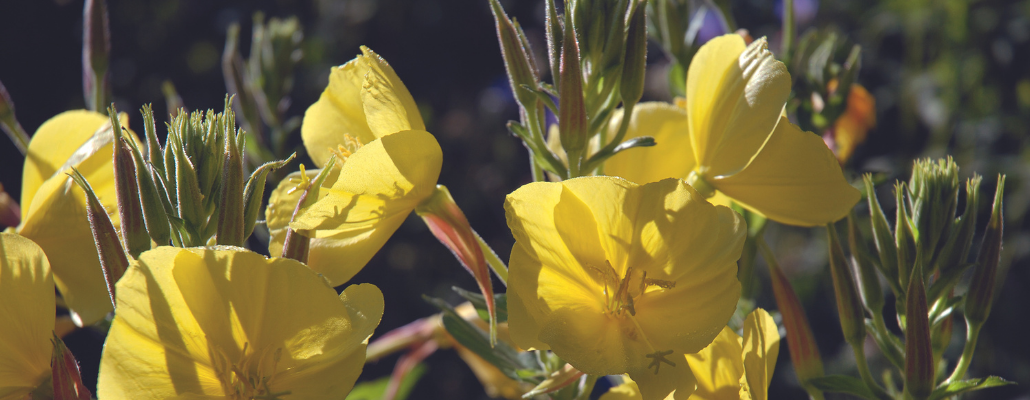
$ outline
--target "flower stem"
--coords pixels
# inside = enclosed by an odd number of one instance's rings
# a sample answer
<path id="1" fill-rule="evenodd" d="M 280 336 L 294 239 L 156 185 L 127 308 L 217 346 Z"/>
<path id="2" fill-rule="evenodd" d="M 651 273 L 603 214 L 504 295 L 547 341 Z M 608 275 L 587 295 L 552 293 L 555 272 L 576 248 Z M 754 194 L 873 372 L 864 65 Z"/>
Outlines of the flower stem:
<path id="1" fill-rule="evenodd" d="M 482 238 L 474 229 L 472 232 L 475 237 L 478 244 L 482 250 L 485 260 L 493 271 L 504 285 L 507 286 L 508 269 L 504 262 L 498 256 L 495 252 Z"/>
<path id="2" fill-rule="evenodd" d="M 877 398 L 887 400 L 892 399 L 877 382 L 872 377 L 863 349 L 862 342 L 858 342 L 851 345 L 856 359 L 856 364 L 859 370 L 860 375 L 863 381 L 866 385 L 873 393 Z"/>
<path id="3" fill-rule="evenodd" d="M 963 351 L 957 364 L 952 374 L 942 385 L 946 385 L 961 380 L 965 375 L 973 357 L 980 330 L 984 324 L 980 323 L 970 323 L 967 318 L 967 336 Z"/>

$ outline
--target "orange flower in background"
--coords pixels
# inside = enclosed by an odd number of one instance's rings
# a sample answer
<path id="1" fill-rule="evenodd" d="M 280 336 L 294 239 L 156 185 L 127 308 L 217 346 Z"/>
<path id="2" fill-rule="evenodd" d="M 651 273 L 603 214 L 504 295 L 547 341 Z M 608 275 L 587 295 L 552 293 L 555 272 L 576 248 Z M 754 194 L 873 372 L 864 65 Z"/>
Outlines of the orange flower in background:
<path id="1" fill-rule="evenodd" d="M 858 84 L 852 84 L 847 99 L 847 107 L 845 112 L 836 120 L 832 129 L 823 136 L 825 140 L 841 163 L 847 162 L 853 154 L 856 147 L 866 140 L 868 131 L 876 126 L 875 98 L 862 86 Z M 829 85 L 831 93 L 836 89 L 837 81 L 833 80 Z"/>

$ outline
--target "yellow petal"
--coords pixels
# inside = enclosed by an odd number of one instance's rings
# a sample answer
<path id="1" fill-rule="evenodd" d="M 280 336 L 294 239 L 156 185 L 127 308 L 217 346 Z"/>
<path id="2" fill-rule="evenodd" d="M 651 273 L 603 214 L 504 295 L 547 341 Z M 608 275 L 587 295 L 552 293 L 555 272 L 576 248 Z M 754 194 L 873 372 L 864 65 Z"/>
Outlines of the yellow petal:
<path id="1" fill-rule="evenodd" d="M 621 152 L 605 162 L 604 172 L 608 175 L 619 176 L 640 184 L 655 182 L 667 178 L 685 178 L 696 165 L 690 137 L 687 115 L 683 109 L 670 104 L 658 102 L 639 103 L 634 109 L 632 118 L 626 135 L 627 139 L 643 136 L 653 136 L 657 144 L 653 147 L 636 148 Z M 615 137 L 623 117 L 623 110 L 619 109 L 613 114 L 609 127 L 608 137 Z"/>
<path id="2" fill-rule="evenodd" d="M 745 169 L 736 174 L 717 178 L 711 181 L 716 188 L 744 207 L 762 214 L 773 220 L 790 225 L 807 226 L 822 225 L 843 218 L 859 199 L 860 193 L 845 180 L 837 160 L 819 136 L 802 131 L 783 117 L 768 141 L 755 158 Z"/>
<path id="3" fill-rule="evenodd" d="M 367 143 L 377 138 L 369 129 L 361 101 L 364 78 L 369 69 L 368 63 L 360 56 L 341 66 L 332 68 L 329 78 L 329 83 L 317 102 L 308 108 L 305 114 L 301 128 L 301 136 L 308 154 L 319 167 L 323 166 L 333 152 L 330 151 L 345 143 L 345 135 L 349 135 L 362 143 Z"/>
<path id="4" fill-rule="evenodd" d="M 255 253 L 236 248 L 188 249 L 160 248 L 143 254 L 118 284 L 119 311 L 112 325 L 101 364 L 99 396 L 111 398 L 161 398 L 183 394 L 223 396 L 226 376 L 231 376 L 231 364 L 257 375 L 237 378 L 270 378 L 268 388 L 272 392 L 288 391 L 306 398 L 340 396 L 350 390 L 363 365 L 365 343 L 382 316 L 383 302 L 381 293 L 372 285 L 353 286 L 338 297 L 322 278 L 310 272 L 304 265 L 290 259 L 267 259 Z"/>
<path id="5" fill-rule="evenodd" d="M 0 325 L 0 398 L 20 399 L 36 388 L 51 375 L 50 363 L 52 348 L 51 339 L 55 321 L 54 285 L 48 261 L 41 248 L 30 240 L 12 233 L 0 233 L 0 321 L 6 321 Z"/>
<path id="6" fill-rule="evenodd" d="M 602 395 L 599 400 L 638 400 L 642 399 L 638 385 L 630 379 L 627 379 L 627 381 L 617 386 L 610 388 L 609 391 Z"/>
<path id="7" fill-rule="evenodd" d="M 513 340 L 522 348 L 549 348 L 579 370 L 592 374 L 618 374 L 649 365 L 646 355 L 671 349 L 678 354 L 700 350 L 714 338 L 732 313 L 739 294 L 735 264 L 743 245 L 744 225 L 737 214 L 726 208 L 712 206 L 681 180 L 669 179 L 643 186 L 615 177 L 585 177 L 557 183 L 535 183 L 524 186 L 506 198 L 507 221 L 516 239 L 509 270 L 509 315 Z M 608 309 L 608 296 L 614 296 L 617 284 L 605 279 L 606 274 L 622 281 L 630 267 L 649 278 L 676 283 L 674 287 L 641 293 L 634 285 L 630 290 L 637 303 L 634 312 Z"/>
<path id="8" fill-rule="evenodd" d="M 361 49 L 370 69 L 364 78 L 363 89 L 361 99 L 369 127 L 376 137 L 382 137 L 396 132 L 410 130 L 425 130 L 425 126 L 415 102 L 405 86 L 389 64 L 381 57 L 363 45 Z"/>
<path id="9" fill-rule="evenodd" d="M 343 283 L 360 270 L 379 249 L 418 204 L 432 194 L 442 165 L 442 153 L 439 145 L 430 133 L 423 131 L 402 131 L 376 140 L 367 144 L 348 158 L 341 171 L 338 179 L 328 194 L 298 216 L 291 226 L 312 238 L 325 239 L 319 246 L 325 250 L 309 254 L 308 266 L 325 276 L 335 286 Z"/>
<path id="10" fill-rule="evenodd" d="M 701 173 L 710 176 L 731 174 L 742 169 L 757 152 L 772 131 L 790 92 L 791 80 L 785 66 L 774 58 L 763 38 L 745 47 L 743 38 L 735 34 L 727 34 L 707 42 L 692 60 L 687 79 L 686 100 L 694 151 Z"/>
<path id="11" fill-rule="evenodd" d="M 639 369 L 629 371 L 629 375 L 638 386 L 642 400 L 660 400 L 664 399 L 675 400 L 685 400 L 691 398 L 697 386 L 697 381 L 691 369 L 682 357 L 674 357 L 673 361 L 676 365 L 662 365 L 656 374 L 653 369 Z"/>
<path id="12" fill-rule="evenodd" d="M 780 337 L 774 320 L 765 310 L 758 308 L 745 318 L 743 334 L 743 360 L 747 383 L 750 389 L 752 400 L 766 400 L 768 395 L 768 386 L 773 374 L 778 356 Z"/>
<path id="13" fill-rule="evenodd" d="M 706 348 L 695 354 L 686 354 L 686 360 L 697 379 L 698 387 L 693 396 L 698 399 L 714 400 L 719 399 L 737 399 L 741 390 L 740 381 L 743 377 L 745 369 L 741 356 L 742 349 L 741 338 L 730 327 L 725 327 L 716 339 Z"/>
<path id="14" fill-rule="evenodd" d="M 76 152 L 96 131 L 109 121 L 108 117 L 95 112 L 83 110 L 65 111 L 46 121 L 32 136 L 25 159 L 22 180 L 21 205 L 23 212 L 22 216 L 24 220 L 28 208 L 36 192 L 43 182 L 58 172 L 72 154 Z M 106 151 L 108 164 L 110 164 L 111 153 L 109 145 Z M 86 171 L 80 171 L 85 175 Z"/>
<path id="15" fill-rule="evenodd" d="M 283 179 L 272 192 L 265 212 L 267 225 L 269 229 L 269 238 L 268 251 L 273 257 L 281 255 L 288 226 L 302 194 L 304 186 L 300 171 L 295 171 Z M 339 176 L 339 169 L 334 167 L 334 171 L 329 173 L 318 196 L 319 199 L 324 198 Z M 318 254 L 325 247 L 322 242 L 326 239 L 311 239 L 309 246 L 309 259 L 311 254 Z M 312 182 L 321 170 L 306 170 L 307 179 Z"/>

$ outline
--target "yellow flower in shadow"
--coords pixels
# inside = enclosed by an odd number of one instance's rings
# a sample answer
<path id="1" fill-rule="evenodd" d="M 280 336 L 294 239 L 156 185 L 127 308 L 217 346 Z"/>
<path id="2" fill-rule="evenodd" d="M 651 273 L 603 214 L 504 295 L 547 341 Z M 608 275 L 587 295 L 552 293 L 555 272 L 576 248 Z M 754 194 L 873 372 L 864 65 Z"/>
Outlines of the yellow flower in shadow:
<path id="1" fill-rule="evenodd" d="M 780 337 L 774 321 L 765 310 L 756 309 L 745 319 L 743 338 L 727 326 L 710 345 L 696 354 L 686 354 L 686 360 L 696 379 L 697 388 L 689 399 L 700 400 L 727 400 L 736 399 L 763 400 L 767 399 L 768 386 L 774 370 L 778 354 Z M 642 400 L 638 384 L 630 379 L 601 396 L 601 400 Z"/>
<path id="2" fill-rule="evenodd" d="M 511 338 L 521 349 L 551 350 L 578 370 L 594 375 L 628 374 L 641 385 L 646 399 L 661 399 L 675 390 L 684 399 L 695 389 L 690 369 L 683 361 L 683 355 L 702 350 L 715 338 L 733 313 L 741 289 L 736 277 L 736 261 L 740 257 L 746 229 L 741 217 L 728 208 L 712 205 L 681 180 L 669 179 L 641 186 L 616 177 L 584 177 L 557 183 L 530 183 L 508 195 L 505 206 L 508 224 L 516 240 L 510 259 L 508 305 Z"/>
<path id="3" fill-rule="evenodd" d="M 302 190 L 297 190 L 303 180 L 298 173 L 280 183 L 272 195 L 266 216 L 272 237 L 269 246 L 270 255 L 281 254 L 287 225 L 311 238 L 308 266 L 322 274 L 335 286 L 344 283 L 360 270 L 394 232 L 415 207 L 434 192 L 442 163 L 442 152 L 436 140 L 425 128 L 413 98 L 388 63 L 368 48 L 362 47 L 362 55 L 331 71 L 328 86 L 318 101 L 307 110 L 302 127 L 302 138 L 312 160 L 321 167 L 334 154 L 340 167 L 327 179 L 316 203 L 303 211 L 290 223 Z"/>
<path id="4" fill-rule="evenodd" d="M 0 399 L 23 399 L 41 385 L 50 381 L 51 374 L 52 334 L 55 323 L 55 309 L 54 286 L 49 263 L 41 248 L 30 240 L 12 233 L 0 233 L 0 322 L 0 354 Z"/>
<path id="5" fill-rule="evenodd" d="M 704 196 L 719 204 L 727 204 L 730 200 L 781 223 L 803 226 L 820 225 L 843 218 L 859 199 L 859 192 L 847 183 L 834 156 L 819 136 L 802 131 L 783 116 L 783 108 L 790 92 L 791 80 L 785 66 L 774 58 L 763 38 L 747 46 L 739 35 L 729 34 L 713 39 L 700 48 L 688 71 L 685 105 L 681 107 L 664 103 L 643 103 L 634 108 L 627 138 L 649 135 L 655 138 L 657 146 L 627 151 L 608 160 L 604 172 L 641 183 L 651 182 L 670 177 L 683 178 Z M 616 130 L 624 116 L 618 112 L 608 126 Z"/>
<path id="6" fill-rule="evenodd" d="M 113 135 L 108 117 L 91 111 L 78 110 L 64 112 L 45 122 L 31 137 L 24 166 L 21 199 L 21 223 L 15 231 L 37 243 L 47 255 L 53 271 L 53 278 L 77 325 L 89 325 L 103 318 L 112 308 L 87 215 L 85 195 L 66 174 L 73 167 L 80 171 L 90 183 L 117 228 L 119 224 L 112 158 Z M 136 135 L 129 132 L 130 138 Z"/>
<path id="7" fill-rule="evenodd" d="M 273 398 L 290 394 L 289 398 L 342 398 L 349 392 L 362 369 L 367 342 L 381 318 L 384 305 L 381 291 L 371 284 L 352 285 L 338 295 L 324 280 L 301 263 L 288 259 L 268 258 L 237 247 L 188 248 L 161 247 L 141 254 L 117 285 L 118 310 L 109 332 L 101 362 L 98 389 L 99 398 L 163 399 L 176 396 L 236 399 Z"/>

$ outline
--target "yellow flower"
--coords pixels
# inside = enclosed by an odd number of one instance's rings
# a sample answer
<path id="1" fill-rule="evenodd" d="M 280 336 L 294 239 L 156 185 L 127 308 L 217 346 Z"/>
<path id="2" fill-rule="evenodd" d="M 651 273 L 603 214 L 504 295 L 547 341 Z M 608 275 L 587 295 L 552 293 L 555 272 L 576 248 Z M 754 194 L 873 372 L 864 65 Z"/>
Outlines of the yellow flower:
<path id="1" fill-rule="evenodd" d="M 641 384 L 646 399 L 661 399 L 674 390 L 684 399 L 695 388 L 690 370 L 682 360 L 683 354 L 699 352 L 715 338 L 733 313 L 741 289 L 736 277 L 736 262 L 741 253 L 746 228 L 740 216 L 726 207 L 712 205 L 681 180 L 669 179 L 641 186 L 616 177 L 584 177 L 557 183 L 531 183 L 508 195 L 505 206 L 508 224 L 516 240 L 510 259 L 508 305 L 511 338 L 521 349 L 550 350 L 579 370 L 592 375 L 628 374 Z"/>
<path id="2" fill-rule="evenodd" d="M 42 384 L 47 383 L 51 375 L 52 333 L 55 322 L 54 284 L 48 261 L 41 248 L 30 240 L 12 233 L 0 233 L 0 322 L 0 354 L 0 399 L 22 399 Z"/>
<path id="3" fill-rule="evenodd" d="M 634 108 L 627 138 L 652 135 L 659 145 L 651 148 L 633 149 L 606 162 L 605 172 L 643 183 L 670 177 L 684 178 L 702 194 L 718 204 L 727 204 L 730 199 L 744 207 L 782 223 L 804 226 L 821 225 L 842 218 L 859 199 L 859 192 L 847 183 L 834 156 L 819 136 L 801 131 L 783 115 L 783 108 L 790 91 L 791 79 L 784 65 L 775 59 L 763 38 L 746 47 L 740 35 L 728 34 L 709 41 L 696 54 L 688 71 L 685 108 L 663 103 L 643 103 Z M 621 113 L 614 116 L 609 126 L 616 130 L 623 117 Z"/>
<path id="4" fill-rule="evenodd" d="M 112 308 L 87 216 L 85 195 L 66 174 L 74 166 L 84 175 L 107 210 L 115 226 L 119 225 L 113 170 L 111 141 L 94 139 L 94 134 L 106 130 L 110 133 L 110 118 L 91 111 L 78 110 L 61 113 L 44 123 L 35 133 L 30 141 L 24 165 L 21 201 L 21 223 L 16 231 L 39 245 L 47 255 L 53 270 L 53 278 L 76 323 L 81 326 L 91 324 L 103 318 Z"/>
<path id="5" fill-rule="evenodd" d="M 697 389 L 690 398 L 697 400 L 723 400 L 736 399 L 763 400 L 767 399 L 767 392 L 778 354 L 780 337 L 773 319 L 763 309 L 757 309 L 745 319 L 743 338 L 727 326 L 710 345 L 697 354 L 686 354 L 686 360 L 697 381 Z M 600 400 L 638 400 L 642 398 L 637 383 L 630 380 L 606 392 Z"/>
<path id="6" fill-rule="evenodd" d="M 363 55 L 331 71 L 329 84 L 319 100 L 307 110 L 302 127 L 302 138 L 313 161 L 321 167 L 334 154 L 341 169 L 326 181 L 326 189 L 320 190 L 320 200 L 297 216 L 291 227 L 312 238 L 307 264 L 335 285 L 344 283 L 360 270 L 400 225 L 417 205 L 433 193 L 442 163 L 442 152 L 433 135 L 427 132 L 411 95 L 386 61 L 367 48 L 362 47 Z M 301 180 L 296 174 L 291 181 L 285 179 L 273 193 L 266 215 L 272 238 L 268 247 L 272 255 L 281 254 L 283 240 L 301 192 L 295 189 Z"/>
<path id="7" fill-rule="evenodd" d="M 235 399 L 271 398 L 289 393 L 289 398 L 342 398 L 350 391 L 363 366 L 367 341 L 383 315 L 383 298 L 380 290 L 371 284 L 351 285 L 340 296 L 321 278 L 300 263 L 289 259 L 270 259 L 246 250 L 232 247 L 190 248 L 161 247 L 141 254 L 117 285 L 118 310 L 110 330 L 101 361 L 98 391 L 100 399 L 163 399 L 175 396 Z"/>

